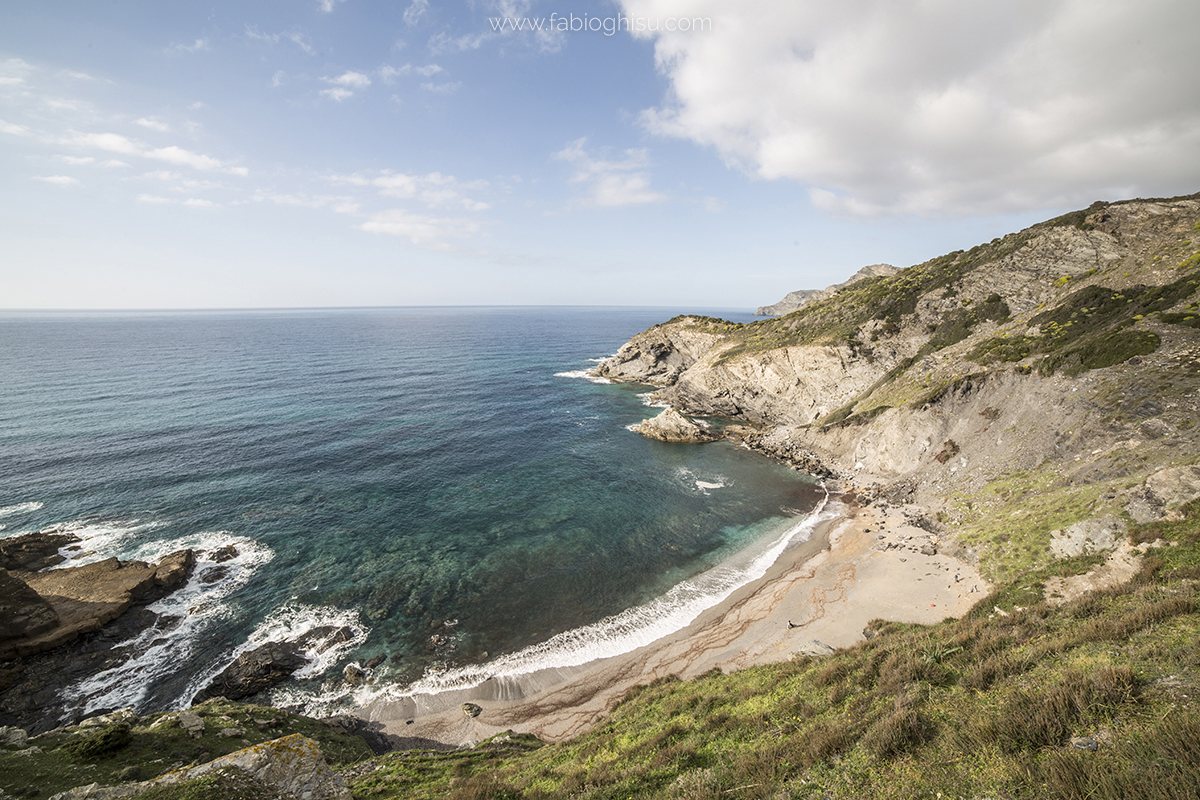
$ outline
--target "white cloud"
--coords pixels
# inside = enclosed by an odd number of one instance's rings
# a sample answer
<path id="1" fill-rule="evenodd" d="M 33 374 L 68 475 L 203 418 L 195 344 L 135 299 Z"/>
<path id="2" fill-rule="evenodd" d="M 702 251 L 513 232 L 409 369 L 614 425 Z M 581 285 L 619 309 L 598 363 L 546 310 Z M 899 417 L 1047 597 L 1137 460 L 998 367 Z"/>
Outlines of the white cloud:
<path id="1" fill-rule="evenodd" d="M 404 13 L 403 18 L 407 26 L 414 26 L 429 9 L 429 0 L 412 0 L 411 4 L 407 8 Z"/>
<path id="2" fill-rule="evenodd" d="M 86 73 L 64 68 L 59 73 L 65 77 L 66 77 L 78 80 L 89 81 L 94 81 L 97 79 Z"/>
<path id="3" fill-rule="evenodd" d="M 168 198 L 147 194 L 140 194 L 137 198 L 138 202 L 153 204 L 166 204 L 175 202 Z"/>
<path id="4" fill-rule="evenodd" d="M 98 163 L 101 166 L 111 168 L 126 168 L 130 167 L 130 164 L 116 159 L 109 159 Z"/>
<path id="5" fill-rule="evenodd" d="M 202 101 L 197 100 L 187 106 L 188 110 L 198 110 L 203 109 L 208 107 L 206 103 Z"/>
<path id="6" fill-rule="evenodd" d="M 56 175 L 52 176 L 39 176 L 34 179 L 52 184 L 65 186 L 74 185 L 79 185 L 80 181 L 73 177 L 61 175 Z"/>
<path id="7" fill-rule="evenodd" d="M 276 88 L 288 82 L 288 75 L 282 70 L 277 70 L 273 76 L 271 84 L 272 88 Z"/>
<path id="8" fill-rule="evenodd" d="M 334 88 L 326 89 L 320 91 L 318 94 L 329 97 L 339 102 L 353 96 L 354 92 L 348 89 L 337 87 Z"/>
<path id="9" fill-rule="evenodd" d="M 215 207 L 217 204 L 209 200 L 198 198 L 189 198 L 183 201 L 183 205 L 187 206 L 207 208 Z"/>
<path id="10" fill-rule="evenodd" d="M 143 149 L 140 144 L 122 135 L 113 133 L 92 133 L 90 134 L 76 134 L 67 142 L 78 146 L 104 150 L 125 155 L 140 155 Z"/>
<path id="11" fill-rule="evenodd" d="M 643 149 L 626 149 L 621 160 L 609 160 L 593 157 L 586 149 L 586 138 L 580 138 L 555 154 L 555 158 L 567 161 L 576 169 L 570 179 L 571 183 L 584 185 L 586 192 L 585 204 L 601 207 L 613 207 L 661 202 L 668 198 L 664 194 L 651 190 L 649 177 L 643 170 L 649 166 L 648 153 Z"/>
<path id="12" fill-rule="evenodd" d="M 159 160 L 174 164 L 186 166 L 201 170 L 218 170 L 223 168 L 222 162 L 210 156 L 194 153 L 175 145 L 146 151 L 143 155 L 148 158 Z"/>
<path id="13" fill-rule="evenodd" d="M 451 249 L 444 239 L 468 237 L 477 234 L 480 229 L 479 222 L 466 218 L 436 217 L 420 214 L 416 214 L 400 209 L 390 209 L 372 214 L 358 228 L 367 232 L 385 234 L 409 239 L 414 245 L 434 249 Z"/>
<path id="14" fill-rule="evenodd" d="M 334 78 L 323 77 L 322 80 L 329 83 L 353 89 L 360 89 L 368 87 L 371 83 L 370 77 L 362 73 L 351 71 L 347 71 L 341 75 Z"/>
<path id="15" fill-rule="evenodd" d="M 198 38 L 191 44 L 175 44 L 165 50 L 168 53 L 180 53 L 184 52 L 191 53 L 210 50 L 210 46 L 208 40 L 203 38 Z"/>
<path id="16" fill-rule="evenodd" d="M 77 157 L 64 155 L 60 155 L 59 158 L 68 164 L 77 165 L 83 165 L 95 163 L 95 158 L 91 157 Z"/>
<path id="17" fill-rule="evenodd" d="M 168 170 L 156 170 L 144 174 L 143 177 L 159 180 L 172 181 L 178 180 L 182 177 L 181 174 L 172 172 Z"/>
<path id="18" fill-rule="evenodd" d="M 459 82 L 446 82 L 438 84 L 427 82 L 420 84 L 423 90 L 438 94 L 450 94 L 460 89 L 463 83 Z"/>
<path id="19" fill-rule="evenodd" d="M 483 180 L 464 182 L 452 176 L 434 172 L 423 175 L 412 175 L 385 170 L 373 176 L 366 176 L 359 173 L 341 176 L 334 176 L 329 180 L 338 183 L 377 188 L 379 196 L 403 199 L 414 199 L 430 208 L 458 208 L 470 211 L 480 211 L 490 208 L 490 204 L 474 199 L 466 194 L 483 191 L 489 187 L 488 182 Z"/>
<path id="20" fill-rule="evenodd" d="M 436 64 L 430 64 L 419 67 L 415 67 L 410 64 L 406 64 L 401 67 L 393 67 L 389 65 L 384 65 L 378 69 L 378 73 L 382 80 L 386 83 L 390 85 L 396 78 L 413 74 L 428 78 L 439 73 L 443 72 L 443 68 Z"/>
<path id="21" fill-rule="evenodd" d="M 23 126 L 10 123 L 4 120 L 0 119 L 0 132 L 11 135 L 26 136 L 30 135 L 29 129 Z"/>
<path id="22" fill-rule="evenodd" d="M 327 13 L 331 13 L 338 3 L 345 2 L 345 0 L 319 0 L 318 4 L 321 11 Z"/>
<path id="23" fill-rule="evenodd" d="M 1193 31 L 1200 29 L 1200 4 L 1153 0 L 1134 4 L 1110 0 L 1017 0 L 989 7 L 950 0 L 814 0 L 785 4 L 770 0 L 621 0 L 621 12 L 631 17 L 709 19 L 709 30 L 641 34 L 654 40 L 657 65 L 672 85 L 663 105 L 642 115 L 648 130 L 710 146 L 730 164 L 761 178 L 793 180 L 809 187 L 814 204 L 838 213 L 955 215 L 1075 205 L 1121 193 L 1160 195 L 1194 191 L 1200 180 L 1200 105 L 1184 99 L 1200 97 Z"/>
<path id="24" fill-rule="evenodd" d="M 17 85 L 24 83 L 24 79 L 20 77 L 10 76 L 0 76 L 0 86 L 6 86 Z"/>
<path id="25" fill-rule="evenodd" d="M 245 29 L 247 38 L 254 40 L 277 44 L 283 41 L 290 41 L 307 54 L 311 55 L 316 52 L 305 35 L 296 31 L 291 31 L 274 34 L 265 34 L 258 31 L 256 27 L 246 25 Z"/>
<path id="26" fill-rule="evenodd" d="M 143 117 L 136 120 L 136 124 L 160 132 L 170 132 L 170 126 L 162 121 L 152 118 Z"/>
<path id="27" fill-rule="evenodd" d="M 213 157 L 193 152 L 177 146 L 149 149 L 142 143 L 116 133 L 92 133 L 86 134 L 76 133 L 62 142 L 79 147 L 98 149 L 128 155 L 137 156 L 206 171 L 220 171 L 231 174 L 244 176 L 248 174 L 248 168 L 230 166 Z M 128 166 L 122 161 L 112 165 Z"/>

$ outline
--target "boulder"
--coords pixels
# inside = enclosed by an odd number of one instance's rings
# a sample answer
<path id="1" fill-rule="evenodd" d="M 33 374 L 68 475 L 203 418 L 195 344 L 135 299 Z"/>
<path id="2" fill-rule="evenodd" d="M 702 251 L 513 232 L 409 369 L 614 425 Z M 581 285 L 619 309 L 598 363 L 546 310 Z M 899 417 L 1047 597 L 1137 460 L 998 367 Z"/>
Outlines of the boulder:
<path id="1" fill-rule="evenodd" d="M 27 637 L 41 633 L 59 624 L 59 617 L 50 603 L 39 595 L 24 582 L 4 569 L 0 569 L 0 641 Z"/>
<path id="2" fill-rule="evenodd" d="M 1050 550 L 1056 558 L 1063 558 L 1109 551 L 1117 547 L 1121 535 L 1125 528 L 1125 524 L 1115 517 L 1109 516 L 1104 518 L 1085 520 L 1064 529 L 1051 531 Z"/>
<path id="3" fill-rule="evenodd" d="M 461 705 L 461 709 L 466 716 L 471 718 L 478 717 L 483 711 L 482 707 L 474 703 L 466 702 Z"/>
<path id="4" fill-rule="evenodd" d="M 699 443 L 714 441 L 720 437 L 713 433 L 707 428 L 685 416 L 673 408 L 667 408 L 654 418 L 643 420 L 640 424 L 633 426 L 632 430 L 650 438 L 666 442 L 676 442 Z"/>
<path id="5" fill-rule="evenodd" d="M 307 664 L 308 660 L 302 655 L 298 645 L 284 642 L 272 642 L 240 655 L 206 687 L 193 698 L 193 704 L 215 697 L 224 697 L 229 700 L 237 700 L 260 693 L 286 679 L 294 672 Z"/>
<path id="6" fill-rule="evenodd" d="M 1148 478 L 1143 486 L 1132 492 L 1126 510 L 1135 521 L 1142 524 L 1162 519 L 1172 519 L 1177 517 L 1177 509 L 1183 504 L 1200 497 L 1200 466 L 1185 466 L 1160 469 Z"/>

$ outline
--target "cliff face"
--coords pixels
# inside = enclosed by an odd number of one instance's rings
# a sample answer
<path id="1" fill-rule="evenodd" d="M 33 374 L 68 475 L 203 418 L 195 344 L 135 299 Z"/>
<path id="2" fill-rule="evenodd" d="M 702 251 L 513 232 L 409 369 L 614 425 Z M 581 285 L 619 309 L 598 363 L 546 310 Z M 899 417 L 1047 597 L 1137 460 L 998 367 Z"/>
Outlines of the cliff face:
<path id="1" fill-rule="evenodd" d="M 1200 383 L 1200 196 L 1096 205 L 962 252 L 957 252 L 884 276 L 862 279 L 780 318 L 743 325 L 693 316 L 679 317 L 638 335 L 596 370 L 606 378 L 657 385 L 655 398 L 691 414 L 729 417 L 744 425 L 730 429 L 752 445 L 811 471 L 826 472 L 929 507 L 930 514 L 1006 562 L 1036 561 L 1048 553 L 1051 530 L 1084 518 L 1124 511 L 1147 478 L 1162 468 L 1200 462 L 1197 418 Z M 1004 514 L 1017 521 L 1032 513 L 1033 497 L 1056 497 L 1059 512 L 1034 521 L 1024 544 L 1000 547 L 982 540 Z"/>

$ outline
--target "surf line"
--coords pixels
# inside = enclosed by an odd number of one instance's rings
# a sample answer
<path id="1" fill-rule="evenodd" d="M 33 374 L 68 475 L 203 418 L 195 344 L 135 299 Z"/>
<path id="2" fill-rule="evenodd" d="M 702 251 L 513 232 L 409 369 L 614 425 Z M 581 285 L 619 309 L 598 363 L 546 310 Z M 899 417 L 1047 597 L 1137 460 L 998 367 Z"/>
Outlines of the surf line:
<path id="1" fill-rule="evenodd" d="M 821 483 L 825 495 L 811 512 L 798 522 L 789 526 L 763 550 L 750 547 L 699 575 L 681 582 L 656 599 L 587 625 L 560 633 L 547 640 L 483 664 L 427 673 L 423 677 L 403 688 L 389 687 L 378 699 L 399 699 L 475 688 L 489 680 L 515 678 L 548 669 L 575 667 L 597 660 L 627 653 L 685 628 L 705 611 L 721 603 L 740 588 L 760 578 L 796 540 L 808 541 L 817 525 L 831 518 L 835 512 L 826 512 L 831 492 Z"/>

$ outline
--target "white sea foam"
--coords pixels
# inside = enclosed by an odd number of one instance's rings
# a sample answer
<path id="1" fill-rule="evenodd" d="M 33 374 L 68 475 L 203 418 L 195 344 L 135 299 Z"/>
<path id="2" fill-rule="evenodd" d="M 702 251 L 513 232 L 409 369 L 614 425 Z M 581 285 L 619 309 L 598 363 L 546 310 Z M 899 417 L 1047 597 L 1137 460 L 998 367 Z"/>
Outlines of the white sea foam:
<path id="1" fill-rule="evenodd" d="M 348 635 L 331 638 L 327 636 L 311 637 L 305 641 L 301 651 L 310 662 L 292 675 L 293 679 L 301 679 L 321 676 L 332 668 L 348 653 L 359 647 L 366 639 L 370 631 L 355 611 L 324 606 L 315 606 L 292 602 L 271 613 L 220 666 L 195 681 L 195 687 L 189 690 L 189 696 L 202 687 L 240 655 L 270 642 L 300 642 L 315 629 L 327 627 L 349 632 Z M 316 687 L 303 687 L 290 682 L 276 688 L 270 692 L 271 704 L 277 707 L 302 706 L 306 714 L 323 716 L 350 702 L 357 704 L 355 694 L 361 687 L 353 687 L 335 679 Z M 371 671 L 356 665 L 369 675 Z"/>
<path id="2" fill-rule="evenodd" d="M 412 697 L 472 688 L 492 678 L 512 678 L 548 669 L 576 667 L 595 660 L 629 652 L 684 628 L 706 610 L 722 602 L 738 589 L 763 576 L 774 562 L 793 544 L 808 540 L 817 524 L 831 518 L 835 513 L 827 510 L 827 495 L 814 510 L 767 542 L 750 547 L 723 563 L 691 579 L 683 581 L 659 598 L 589 625 L 561 633 L 544 642 L 477 666 L 430 672 L 409 686 L 387 692 L 390 697 Z"/>
<path id="3" fill-rule="evenodd" d="M 269 547 L 248 538 L 234 536 L 226 532 L 209 532 L 162 542 L 147 542 L 136 548 L 134 557 L 152 561 L 170 552 L 186 548 L 200 550 L 192 576 L 186 585 L 149 606 L 149 610 L 162 616 L 163 620 L 134 639 L 118 646 L 128 657 L 118 665 L 93 675 L 64 691 L 68 709 L 81 709 L 86 713 L 105 708 L 136 707 L 146 698 L 150 687 L 159 679 L 176 672 L 190 657 L 212 625 L 229 616 L 230 610 L 224 599 L 249 583 L 261 566 L 272 560 L 274 553 Z M 237 550 L 236 556 L 219 564 L 213 559 L 214 550 L 230 544 Z M 193 693 L 185 693 L 175 704 L 185 708 Z M 222 570 L 223 575 L 213 581 L 210 569 Z M 121 541 L 115 537 L 106 537 L 107 542 Z"/>
<path id="4" fill-rule="evenodd" d="M 555 377 L 561 377 L 579 379 L 585 379 L 593 383 L 602 384 L 611 384 L 610 380 L 606 378 L 594 375 L 588 370 L 574 370 L 559 373 L 555 373 Z"/>
<path id="5" fill-rule="evenodd" d="M 699 480 L 695 480 L 695 486 L 707 495 L 709 494 L 709 490 L 723 488 L 727 485 L 722 482 L 710 482 Z"/>
<path id="6" fill-rule="evenodd" d="M 671 404 L 653 399 L 653 392 L 647 392 L 645 393 L 637 394 L 636 396 L 645 406 L 653 408 L 669 408 Z"/>
<path id="7" fill-rule="evenodd" d="M 0 517 L 4 517 L 19 514 L 27 513 L 39 510 L 43 507 L 43 503 L 35 501 L 0 507 Z"/>

